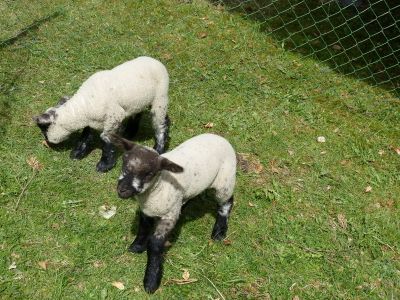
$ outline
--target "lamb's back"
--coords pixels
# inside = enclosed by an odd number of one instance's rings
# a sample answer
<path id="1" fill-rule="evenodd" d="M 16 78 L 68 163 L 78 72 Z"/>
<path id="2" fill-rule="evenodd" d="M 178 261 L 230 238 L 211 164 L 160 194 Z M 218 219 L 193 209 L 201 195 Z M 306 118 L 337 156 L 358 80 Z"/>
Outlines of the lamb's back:
<path id="1" fill-rule="evenodd" d="M 205 189 L 211 186 L 217 175 L 221 167 L 226 164 L 236 165 L 236 158 L 234 150 L 228 141 L 218 135 L 210 134 L 202 134 L 192 138 L 183 143 L 173 150 L 162 155 L 163 156 L 183 167 L 185 172 L 181 173 L 171 173 L 171 175 L 175 177 L 185 191 L 186 197 L 192 197 L 200 193 Z"/>
<path id="2" fill-rule="evenodd" d="M 113 108 L 116 105 L 120 106 L 126 111 L 128 115 L 140 110 L 145 106 L 150 105 L 160 89 L 168 90 L 168 73 L 162 63 L 150 57 L 140 57 L 121 64 L 110 70 L 99 71 L 90 76 L 81 86 L 74 97 L 78 95 L 88 106 L 101 106 L 106 111 Z"/>

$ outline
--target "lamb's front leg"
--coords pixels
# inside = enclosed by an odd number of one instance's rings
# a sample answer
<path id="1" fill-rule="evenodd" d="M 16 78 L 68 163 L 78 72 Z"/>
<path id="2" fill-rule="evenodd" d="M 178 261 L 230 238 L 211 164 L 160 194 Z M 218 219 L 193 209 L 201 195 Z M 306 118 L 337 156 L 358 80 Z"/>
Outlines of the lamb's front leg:
<path id="1" fill-rule="evenodd" d="M 154 225 L 154 218 L 146 216 L 146 215 L 141 212 L 139 214 L 139 225 L 137 234 L 135 239 L 128 249 L 131 252 L 137 253 L 141 253 L 147 249 L 148 241 L 150 237 L 150 235 Z"/>
<path id="2" fill-rule="evenodd" d="M 96 167 L 97 171 L 102 172 L 107 172 L 115 166 L 116 162 L 116 150 L 110 139 L 110 135 L 116 133 L 121 125 L 122 122 L 125 117 L 125 111 L 120 107 L 114 107 L 114 111 L 107 116 L 104 122 L 104 127 L 103 131 L 100 136 L 103 141 L 102 154 L 101 158 Z"/>
<path id="3" fill-rule="evenodd" d="M 91 127 L 85 127 L 82 132 L 78 143 L 76 147 L 71 151 L 70 156 L 73 159 L 82 159 L 89 154 L 92 149 L 91 144 L 91 143 L 93 139 L 93 134 L 90 128 Z"/>
<path id="4" fill-rule="evenodd" d="M 157 290 L 160 285 L 162 277 L 163 271 L 163 266 L 165 247 L 165 243 L 169 234 L 175 226 L 176 220 L 170 219 L 165 219 L 161 218 L 158 222 L 154 234 L 150 238 L 148 242 L 147 256 L 148 256 L 147 264 L 144 279 L 144 287 L 147 293 L 153 293 Z"/>
<path id="5" fill-rule="evenodd" d="M 116 163 L 116 150 L 114 146 L 111 142 L 108 136 L 103 133 L 100 136 L 103 141 L 102 152 L 101 158 L 99 162 L 97 163 L 96 170 L 103 173 L 108 171 L 114 167 Z"/>

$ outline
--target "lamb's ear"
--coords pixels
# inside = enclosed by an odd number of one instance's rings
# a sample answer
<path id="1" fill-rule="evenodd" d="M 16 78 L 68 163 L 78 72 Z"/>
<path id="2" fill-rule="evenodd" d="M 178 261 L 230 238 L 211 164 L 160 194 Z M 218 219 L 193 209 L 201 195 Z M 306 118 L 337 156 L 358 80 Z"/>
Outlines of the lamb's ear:
<path id="1" fill-rule="evenodd" d="M 182 167 L 164 157 L 160 156 L 159 157 L 160 169 L 169 171 L 175 173 L 181 173 L 185 170 Z"/>
<path id="2" fill-rule="evenodd" d="M 36 116 L 33 117 L 33 120 L 36 124 L 41 125 L 49 125 L 54 121 L 55 115 L 47 112 L 40 115 Z"/>
<path id="3" fill-rule="evenodd" d="M 125 151 L 128 151 L 132 149 L 136 146 L 135 143 L 132 142 L 123 138 L 118 135 L 114 134 L 112 134 L 109 136 L 112 143 L 118 147 Z"/>

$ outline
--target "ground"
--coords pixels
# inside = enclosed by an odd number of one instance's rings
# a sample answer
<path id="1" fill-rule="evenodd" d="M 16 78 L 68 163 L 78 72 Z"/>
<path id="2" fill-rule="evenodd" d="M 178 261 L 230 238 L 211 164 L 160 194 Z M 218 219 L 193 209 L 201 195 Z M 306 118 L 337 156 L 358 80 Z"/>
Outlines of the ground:
<path id="1" fill-rule="evenodd" d="M 2 30 L 0 40 L 5 41 L 36 20 L 51 16 L 25 34 L 0 46 L 0 162 L 0 294 L 2 299 L 142 299 L 146 297 L 142 285 L 146 256 L 128 253 L 127 248 L 135 235 L 137 224 L 137 201 L 118 199 L 116 185 L 122 163 L 106 174 L 98 174 L 94 167 L 100 156 L 99 148 L 82 161 L 71 161 L 68 156 L 76 136 L 57 151 L 46 148 L 39 129 L 32 123 L 32 116 L 55 104 L 62 95 L 71 95 L 90 74 L 101 69 L 107 69 L 140 55 L 148 55 L 163 61 L 170 73 L 170 116 L 172 121 L 170 149 L 196 134 L 211 132 L 222 135 L 232 143 L 239 157 L 235 202 L 227 239 L 223 242 L 210 242 L 210 236 L 215 217 L 215 203 L 209 193 L 196 198 L 185 208 L 166 257 L 165 271 L 161 287 L 151 298 L 160 299 L 367 299 L 400 297 L 400 242 L 399 238 L 400 164 L 400 100 L 388 92 L 332 71 L 326 65 L 287 51 L 260 29 L 260 24 L 205 1 L 42 1 L 38 3 L 21 0 L 0 2 Z M 143 120 L 136 142 L 153 145 L 149 116 Z M 99 215 L 99 207 L 106 204 L 117 207 L 116 214 L 108 220 Z"/>

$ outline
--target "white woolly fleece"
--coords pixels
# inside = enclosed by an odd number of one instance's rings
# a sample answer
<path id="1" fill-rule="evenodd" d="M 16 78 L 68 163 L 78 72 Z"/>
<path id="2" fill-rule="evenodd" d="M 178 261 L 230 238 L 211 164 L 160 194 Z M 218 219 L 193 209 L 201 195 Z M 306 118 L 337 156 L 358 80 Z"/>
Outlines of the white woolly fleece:
<path id="1" fill-rule="evenodd" d="M 139 201 L 140 207 L 143 213 L 152 217 L 157 216 L 163 218 L 175 220 L 179 217 L 182 205 L 188 200 L 198 195 L 207 189 L 211 188 L 215 189 L 216 198 L 220 205 L 229 200 L 233 193 L 236 176 L 236 157 L 234 149 L 227 140 L 217 135 L 211 134 L 203 134 L 194 137 L 186 141 L 171 151 L 161 155 L 184 168 L 183 173 L 174 173 L 167 171 L 162 171 L 160 176 L 156 179 L 152 187 L 137 196 Z"/>
<path id="2" fill-rule="evenodd" d="M 88 78 L 70 100 L 55 110 L 57 115 L 54 123 L 49 128 L 47 133 L 49 142 L 58 143 L 64 140 L 73 132 L 87 126 L 102 131 L 103 140 L 108 134 L 116 132 L 121 123 L 126 117 L 135 115 L 151 105 L 154 116 L 153 122 L 163 123 L 167 112 L 169 77 L 165 66 L 157 60 L 149 57 L 140 57 L 126 62 L 110 70 L 99 71 Z"/>

